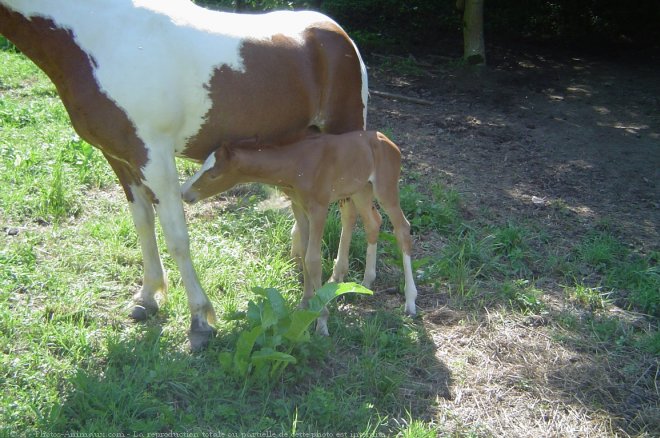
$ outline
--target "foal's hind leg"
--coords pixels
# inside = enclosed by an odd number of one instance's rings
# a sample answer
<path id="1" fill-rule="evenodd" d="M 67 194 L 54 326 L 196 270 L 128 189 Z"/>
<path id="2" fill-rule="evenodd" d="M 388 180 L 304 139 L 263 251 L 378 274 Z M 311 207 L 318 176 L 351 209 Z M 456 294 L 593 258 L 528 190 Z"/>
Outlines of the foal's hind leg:
<path id="1" fill-rule="evenodd" d="M 397 181 L 392 181 L 389 187 L 384 188 L 382 187 L 374 186 L 374 190 L 379 203 L 392 222 L 396 238 L 402 254 L 404 274 L 405 278 L 405 312 L 413 317 L 416 313 L 416 306 L 415 302 L 417 295 L 417 291 L 414 280 L 411 262 L 411 258 L 412 242 L 410 234 L 410 225 L 405 216 L 400 206 Z"/>
<path id="2" fill-rule="evenodd" d="M 366 253 L 365 270 L 362 284 L 366 287 L 370 288 L 376 277 L 376 266 L 377 244 L 382 218 L 380 214 L 373 203 L 373 194 L 370 184 L 362 190 L 353 195 L 352 199 L 364 225 L 368 244 Z"/>

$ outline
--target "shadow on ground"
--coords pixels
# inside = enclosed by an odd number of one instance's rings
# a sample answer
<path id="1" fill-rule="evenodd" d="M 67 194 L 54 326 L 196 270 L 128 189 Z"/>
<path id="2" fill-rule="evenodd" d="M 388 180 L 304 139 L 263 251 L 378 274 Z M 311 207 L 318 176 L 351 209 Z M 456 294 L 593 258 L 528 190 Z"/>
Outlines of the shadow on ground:
<path id="1" fill-rule="evenodd" d="M 406 427 L 410 420 L 428 415 L 437 397 L 449 397 L 451 378 L 447 367 L 436 360 L 433 345 L 421 325 L 399 315 L 376 311 L 357 317 L 350 312 L 342 312 L 331 317 L 331 328 L 334 332 L 330 338 L 315 338 L 305 354 L 309 357 L 294 366 L 290 366 L 280 378 L 269 382 L 236 380 L 223 372 L 218 361 L 219 353 L 235 345 L 238 330 L 219 331 L 206 351 L 195 355 L 188 353 L 183 346 L 185 341 L 182 333 L 170 333 L 165 321 L 153 319 L 142 325 L 129 326 L 106 339 L 104 361 L 84 364 L 62 385 L 63 405 L 53 407 L 51 412 L 42 418 L 41 430 L 63 434 L 74 431 L 90 433 L 122 432 L 126 434 L 175 431 L 198 432 L 268 432 L 277 434 L 290 432 L 375 433 L 385 436 Z"/>

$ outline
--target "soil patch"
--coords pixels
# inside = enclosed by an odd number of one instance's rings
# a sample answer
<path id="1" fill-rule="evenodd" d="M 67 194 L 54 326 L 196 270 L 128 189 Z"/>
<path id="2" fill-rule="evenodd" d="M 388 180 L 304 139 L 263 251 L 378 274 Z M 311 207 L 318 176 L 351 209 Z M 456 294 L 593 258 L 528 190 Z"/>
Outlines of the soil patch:
<path id="1" fill-rule="evenodd" d="M 604 226 L 634 252 L 644 255 L 659 249 L 660 199 L 660 81 L 658 62 L 647 59 L 641 62 L 528 47 L 490 48 L 489 66 L 478 71 L 465 69 L 444 57 L 397 58 L 376 56 L 369 61 L 371 89 L 432 101 L 431 106 L 372 95 L 367 125 L 393 136 L 404 156 L 404 177 L 427 183 L 440 182 L 460 191 L 464 217 L 485 224 L 523 223 L 541 231 L 556 251 L 570 251 L 587 233 Z M 589 436 L 618 435 L 653 436 L 660 432 L 660 411 L 658 394 L 659 358 L 648 355 L 632 356 L 609 351 L 607 345 L 589 342 L 576 330 L 569 330 L 561 317 L 568 305 L 561 291 L 561 280 L 546 272 L 533 274 L 543 277 L 546 300 L 556 310 L 550 314 L 526 316 L 487 308 L 475 312 L 452 305 L 446 290 L 421 287 L 419 302 L 423 322 L 437 349 L 436 357 L 450 368 L 454 384 L 449 397 L 438 400 L 436 410 L 427 414 L 451 433 L 506 436 Z M 443 239 L 418 235 L 427 247 L 441 248 Z M 581 315 L 578 310 L 570 314 L 579 327 Z M 414 65 L 414 72 L 401 68 Z"/>

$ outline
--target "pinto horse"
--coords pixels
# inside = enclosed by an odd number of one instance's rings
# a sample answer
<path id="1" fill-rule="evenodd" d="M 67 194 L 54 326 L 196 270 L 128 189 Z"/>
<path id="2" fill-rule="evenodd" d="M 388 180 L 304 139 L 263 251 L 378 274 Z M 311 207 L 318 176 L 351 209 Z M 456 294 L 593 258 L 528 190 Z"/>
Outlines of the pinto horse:
<path id="1" fill-rule="evenodd" d="M 76 131 L 85 140 L 100 149 L 115 172 L 125 192 L 141 246 L 144 265 L 144 282 L 135 296 L 131 316 L 138 321 L 159 310 L 155 295 L 166 293 L 167 281 L 157 246 L 154 226 L 156 213 L 160 221 L 169 251 L 176 262 L 186 291 L 191 317 L 189 340 L 193 350 L 205 347 L 211 335 L 216 313 L 201 286 L 191 259 L 189 239 L 175 163 L 175 155 L 202 162 L 221 144 L 253 137 L 278 146 L 301 139 L 311 130 L 334 134 L 365 129 L 367 101 L 367 72 L 355 44 L 335 22 L 320 13 L 281 11 L 256 16 L 209 11 L 186 0 L 0 0 L 0 32 L 47 74 L 54 83 Z"/>

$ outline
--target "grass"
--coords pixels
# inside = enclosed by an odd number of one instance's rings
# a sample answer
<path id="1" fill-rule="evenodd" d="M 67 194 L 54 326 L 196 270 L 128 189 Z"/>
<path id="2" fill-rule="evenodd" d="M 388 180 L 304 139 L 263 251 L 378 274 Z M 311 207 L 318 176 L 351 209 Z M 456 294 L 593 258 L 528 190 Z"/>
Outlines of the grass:
<path id="1" fill-rule="evenodd" d="M 234 352 L 246 324 L 237 314 L 246 311 L 255 286 L 278 288 L 288 306 L 295 307 L 301 294 L 300 277 L 289 255 L 291 219 L 287 209 L 263 208 L 277 193 L 258 186 L 244 187 L 187 210 L 194 260 L 203 285 L 222 318 L 208 350 L 194 356 L 185 349 L 189 314 L 181 281 L 170 257 L 163 254 L 170 281 L 170 294 L 159 315 L 144 324 L 131 324 L 126 317 L 130 297 L 141 282 L 141 254 L 126 203 L 111 171 L 101 154 L 75 135 L 51 84 L 31 63 L 9 49 L 0 53 L 0 290 L 0 435 L 18 436 L 68 432 L 145 434 L 151 432 L 227 433 L 254 432 L 281 434 L 328 432 L 377 437 L 482 436 L 582 432 L 589 434 L 653 436 L 657 430 L 654 390 L 660 346 L 658 334 L 658 253 L 639 254 L 621 242 L 611 230 L 595 229 L 564 248 L 550 238 L 535 224 L 518 220 L 466 219 L 461 194 L 440 182 L 415 180 L 402 185 L 401 202 L 414 230 L 421 316 L 413 320 L 403 315 L 401 295 L 382 291 L 371 297 L 346 297 L 331 307 L 330 338 L 315 337 L 295 352 L 297 361 L 271 381 L 240 377 L 227 371 L 225 358 Z M 377 289 L 403 279 L 395 246 L 386 238 L 380 247 Z M 330 214 L 324 240 L 324 276 L 329 275 L 339 236 L 340 222 L 336 208 Z M 364 233 L 357 229 L 351 251 L 351 280 L 360 281 L 365 251 Z M 181 162 L 181 174 L 191 174 L 195 166 Z M 515 417 L 504 409 L 515 407 Z"/>

